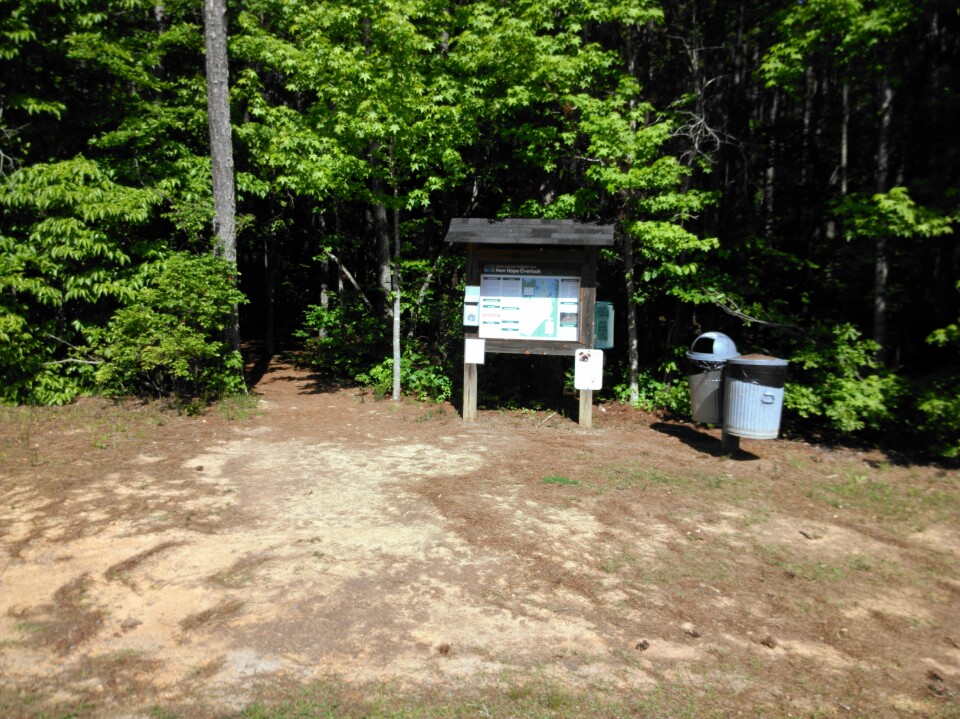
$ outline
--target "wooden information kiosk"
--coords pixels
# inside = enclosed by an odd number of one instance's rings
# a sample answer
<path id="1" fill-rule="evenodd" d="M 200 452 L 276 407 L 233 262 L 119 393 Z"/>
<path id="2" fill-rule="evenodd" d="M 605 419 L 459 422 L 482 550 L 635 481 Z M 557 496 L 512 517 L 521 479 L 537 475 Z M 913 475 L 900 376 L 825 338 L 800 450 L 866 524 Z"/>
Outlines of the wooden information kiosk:
<path id="1" fill-rule="evenodd" d="M 465 352 L 462 420 L 471 422 L 477 419 L 477 367 L 486 352 L 531 355 L 559 355 L 589 361 L 595 338 L 594 315 L 596 296 L 596 271 L 599 248 L 614 245 L 613 225 L 590 225 L 567 220 L 506 219 L 502 220 L 454 218 L 444 241 L 467 245 L 466 288 L 464 303 Z M 580 389 L 580 426 L 590 427 L 592 423 L 592 389 Z"/>

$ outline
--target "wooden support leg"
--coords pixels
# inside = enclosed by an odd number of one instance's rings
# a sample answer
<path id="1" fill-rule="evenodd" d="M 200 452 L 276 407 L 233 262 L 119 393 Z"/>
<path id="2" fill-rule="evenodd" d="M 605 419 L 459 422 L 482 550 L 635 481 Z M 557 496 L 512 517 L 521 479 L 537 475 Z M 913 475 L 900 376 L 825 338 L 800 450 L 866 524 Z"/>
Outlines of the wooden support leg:
<path id="1" fill-rule="evenodd" d="M 464 422 L 475 422 L 477 419 L 477 400 L 478 376 L 477 365 L 472 363 L 464 363 L 464 370 L 463 395 L 462 418 Z"/>
<path id="2" fill-rule="evenodd" d="M 739 436 L 729 434 L 724 428 L 721 437 L 721 454 L 724 456 L 730 456 L 736 453 L 739 449 L 740 440 Z"/>
<path id="3" fill-rule="evenodd" d="M 580 426 L 587 428 L 592 428 L 592 398 L 593 390 L 579 390 L 579 396 L 580 400 L 578 421 Z"/>

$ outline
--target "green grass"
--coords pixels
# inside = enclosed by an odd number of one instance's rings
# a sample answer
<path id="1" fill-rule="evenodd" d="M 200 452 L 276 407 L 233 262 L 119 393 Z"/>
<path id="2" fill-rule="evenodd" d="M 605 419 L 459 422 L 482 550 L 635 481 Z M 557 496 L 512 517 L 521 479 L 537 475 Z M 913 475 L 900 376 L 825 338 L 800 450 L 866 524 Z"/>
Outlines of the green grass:
<path id="1" fill-rule="evenodd" d="M 182 706 L 166 706 L 152 701 L 134 714 L 152 719 L 192 719 L 199 716 L 219 716 L 225 719 L 458 719 L 466 717 L 486 717 L 492 719 L 581 719 L 585 717 L 663 719 L 718 719 L 731 716 L 731 707 L 736 707 L 735 716 L 752 717 L 786 716 L 785 707 L 745 704 L 727 677 L 714 672 L 705 682 L 693 687 L 682 681 L 663 682 L 654 687 L 641 690 L 611 690 L 600 685 L 579 689 L 540 679 L 526 681 L 506 677 L 494 687 L 454 691 L 447 689 L 402 690 L 390 685 L 373 685 L 360 688 L 341 686 L 325 682 L 274 690 L 274 699 L 255 702 L 236 712 L 220 714 L 198 713 Z M 91 699 L 51 705 L 48 696 L 34 692 L 27 693 L 0 689 L 0 715 L 39 719 L 69 719 L 90 716 L 121 716 Z M 793 717 L 815 717 L 816 713 L 804 713 L 791 707 Z M 135 704 L 127 704 L 127 711 L 135 709 Z"/>
<path id="2" fill-rule="evenodd" d="M 245 394 L 237 394 L 225 396 L 215 404 L 217 414 L 225 419 L 232 421 L 244 421 L 259 414 L 259 397 L 252 393 Z"/>
<path id="3" fill-rule="evenodd" d="M 541 481 L 546 484 L 552 484 L 564 486 L 580 486 L 580 481 L 561 476 L 544 476 Z"/>
<path id="4" fill-rule="evenodd" d="M 655 692 L 651 698 L 627 692 L 607 692 L 600 688 L 580 691 L 546 682 L 533 681 L 514 683 L 494 690 L 473 692 L 459 697 L 446 694 L 412 696 L 389 690 L 382 690 L 375 696 L 359 700 L 345 700 L 321 686 L 304 689 L 296 698 L 274 704 L 254 704 L 231 719 L 299 719 L 307 717 L 321 719 L 458 719 L 462 717 L 488 717 L 494 719 L 581 719 L 585 717 L 643 717 L 647 719 L 663 719 L 679 717 L 696 717 L 705 719 L 726 716 L 725 712 L 714 704 L 716 696 L 697 688 L 681 692 Z"/>
<path id="5" fill-rule="evenodd" d="M 806 492 L 807 497 L 827 504 L 836 509 L 847 509 L 888 522 L 907 523 L 918 529 L 930 522 L 947 522 L 960 511 L 960 482 L 946 475 L 929 478 L 925 484 L 889 477 L 889 471 L 875 474 L 869 474 L 859 469 L 849 469 L 840 476 L 833 476 L 824 481 L 818 483 Z"/>
<path id="6" fill-rule="evenodd" d="M 600 494 L 613 490 L 623 491 L 638 488 L 658 488 L 682 491 L 686 493 L 696 493 L 705 490 L 731 492 L 737 487 L 733 474 L 723 473 L 697 473 L 693 474 L 662 469 L 644 464 L 637 465 L 617 465 L 601 467 L 596 470 L 593 485 Z"/>
<path id="7" fill-rule="evenodd" d="M 844 579 L 848 576 L 851 569 L 857 569 L 850 563 L 839 564 L 818 560 L 810 560 L 798 558 L 791 550 L 789 546 L 782 544 L 774 544 L 768 545 L 759 543 L 754 546 L 755 554 L 763 563 L 781 570 L 790 576 L 813 582 L 836 582 Z"/>

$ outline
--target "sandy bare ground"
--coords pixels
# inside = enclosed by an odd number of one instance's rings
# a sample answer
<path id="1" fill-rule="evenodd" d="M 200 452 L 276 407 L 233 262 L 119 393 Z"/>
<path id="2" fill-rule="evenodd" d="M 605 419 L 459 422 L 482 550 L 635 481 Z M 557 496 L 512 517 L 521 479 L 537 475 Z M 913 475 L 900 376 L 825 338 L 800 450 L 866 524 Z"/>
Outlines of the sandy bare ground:
<path id="1" fill-rule="evenodd" d="M 450 406 L 379 402 L 352 389 L 325 389 L 306 373 L 276 364 L 257 388 L 261 409 L 249 419 L 139 415 L 132 409 L 124 427 L 111 406 L 5 416 L 0 472 L 0 706 L 10 715 L 35 715 L 80 701 L 89 716 L 148 716 L 149 707 L 173 707 L 184 716 L 217 716 L 302 683 L 325 679 L 356 687 L 384 681 L 403 687 L 463 688 L 549 681 L 576 691 L 691 693 L 723 714 L 749 710 L 769 715 L 956 716 L 960 688 L 960 481 L 955 470 L 892 464 L 879 454 L 826 450 L 796 442 L 744 442 L 744 453 L 733 459 L 719 457 L 719 434 L 612 406 L 595 414 L 598 427 L 589 431 L 548 412 L 484 412 L 477 424 L 464 425 Z"/>

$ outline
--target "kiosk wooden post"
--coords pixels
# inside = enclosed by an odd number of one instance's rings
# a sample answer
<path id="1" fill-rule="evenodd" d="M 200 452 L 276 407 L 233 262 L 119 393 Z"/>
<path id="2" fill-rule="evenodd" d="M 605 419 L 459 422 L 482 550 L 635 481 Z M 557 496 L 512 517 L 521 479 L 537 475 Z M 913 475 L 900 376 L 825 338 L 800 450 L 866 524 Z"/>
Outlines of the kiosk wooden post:
<path id="1" fill-rule="evenodd" d="M 464 363 L 463 394 L 462 417 L 465 422 L 472 422 L 477 420 L 477 400 L 478 378 L 477 364 L 473 363 Z"/>
<path id="2" fill-rule="evenodd" d="M 500 220 L 457 218 L 451 221 L 445 242 L 465 244 L 467 248 L 466 284 L 481 290 L 474 307 L 475 324 L 465 326 L 465 339 L 484 339 L 485 353 L 574 356 L 577 349 L 593 349 L 595 339 L 594 314 L 596 298 L 596 270 L 599 248 L 614 245 L 613 225 L 590 225 L 567 220 L 539 220 L 517 219 Z M 531 330 L 522 306 L 527 299 L 518 292 L 511 307 L 504 306 L 490 294 L 495 286 L 534 287 L 537 281 L 556 289 L 557 295 L 545 299 L 553 304 L 549 318 Z M 478 366 L 474 363 L 465 363 L 462 417 L 466 423 L 477 419 Z M 580 390 L 579 424 L 592 427 L 592 390 Z"/>
<path id="3" fill-rule="evenodd" d="M 585 428 L 592 428 L 592 404 L 593 390 L 586 389 L 584 390 L 579 390 L 579 397 L 580 401 L 579 408 L 578 423 Z"/>

